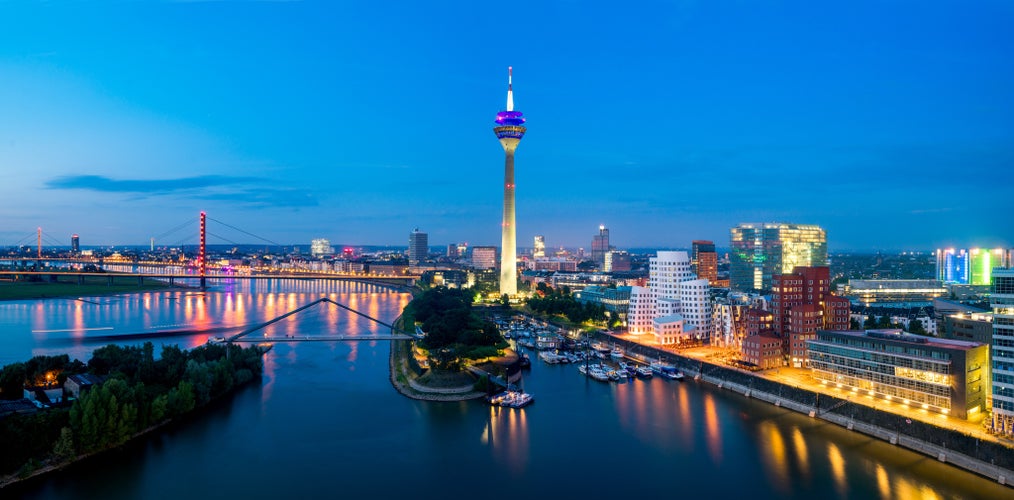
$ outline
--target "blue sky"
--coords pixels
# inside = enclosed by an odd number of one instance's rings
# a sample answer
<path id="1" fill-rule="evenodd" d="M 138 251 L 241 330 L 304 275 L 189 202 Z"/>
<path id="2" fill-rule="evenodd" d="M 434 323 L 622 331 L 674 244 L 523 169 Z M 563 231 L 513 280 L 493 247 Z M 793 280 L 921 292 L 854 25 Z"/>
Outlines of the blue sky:
<path id="1" fill-rule="evenodd" d="M 504 155 L 491 130 L 495 113 L 505 107 L 506 66 L 514 65 L 515 104 L 529 120 L 516 160 L 518 242 L 525 247 L 540 233 L 549 246 L 588 247 L 600 223 L 607 225 L 616 247 L 683 247 L 696 238 L 727 245 L 731 225 L 771 221 L 818 224 L 827 229 L 830 249 L 928 249 L 939 246 L 1014 246 L 1014 33 L 1014 4 L 1007 2 L 911 2 L 672 1 L 628 4 L 596 1 L 427 2 L 405 5 L 382 2 L 0 2 L 0 246 L 33 240 L 36 226 L 60 243 L 79 232 L 83 245 L 142 244 L 186 222 L 205 209 L 213 218 L 276 242 L 306 244 L 315 236 L 338 244 L 405 245 L 413 227 L 429 233 L 431 243 L 499 244 Z M 211 242 L 259 242 L 213 223 Z M 194 243 L 196 237 L 176 233 L 156 244 Z"/>

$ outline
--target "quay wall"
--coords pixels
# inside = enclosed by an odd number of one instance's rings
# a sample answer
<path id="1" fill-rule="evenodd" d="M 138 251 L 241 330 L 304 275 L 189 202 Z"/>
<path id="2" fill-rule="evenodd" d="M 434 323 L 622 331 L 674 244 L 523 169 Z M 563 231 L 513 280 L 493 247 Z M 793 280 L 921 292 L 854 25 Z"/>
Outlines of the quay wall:
<path id="1" fill-rule="evenodd" d="M 603 335 L 603 339 L 623 345 L 628 357 L 648 362 L 659 360 L 675 365 L 687 376 L 748 397 L 757 399 L 844 427 L 923 454 L 991 479 L 1014 488 L 1014 449 L 994 441 L 983 440 L 955 429 L 938 426 L 874 408 L 852 401 L 767 379 L 745 371 L 718 365 L 657 348 Z"/>

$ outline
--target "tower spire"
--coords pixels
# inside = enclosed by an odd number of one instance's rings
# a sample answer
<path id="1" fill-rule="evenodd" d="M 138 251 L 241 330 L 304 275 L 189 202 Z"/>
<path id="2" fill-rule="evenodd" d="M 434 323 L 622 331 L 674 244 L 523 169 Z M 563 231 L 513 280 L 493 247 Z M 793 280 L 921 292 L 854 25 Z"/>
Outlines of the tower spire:
<path id="1" fill-rule="evenodd" d="M 510 65 L 508 68 L 508 85 L 507 102 L 506 111 L 513 111 L 514 107 L 513 101 L 512 84 L 512 68 Z"/>

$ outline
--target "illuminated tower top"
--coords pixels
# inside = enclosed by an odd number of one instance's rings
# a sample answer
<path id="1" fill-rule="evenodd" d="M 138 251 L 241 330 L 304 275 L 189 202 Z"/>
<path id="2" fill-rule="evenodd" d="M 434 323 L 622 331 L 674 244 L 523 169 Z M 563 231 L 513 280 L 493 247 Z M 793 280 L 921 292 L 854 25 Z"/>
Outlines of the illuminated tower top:
<path id="1" fill-rule="evenodd" d="M 496 117 L 496 123 L 500 126 L 496 127 L 497 137 L 501 139 L 507 137 L 521 139 L 525 131 L 523 125 L 526 121 L 522 112 L 514 110 L 513 94 L 512 89 L 512 67 L 509 66 L 507 100 L 506 110 L 499 112 Z"/>

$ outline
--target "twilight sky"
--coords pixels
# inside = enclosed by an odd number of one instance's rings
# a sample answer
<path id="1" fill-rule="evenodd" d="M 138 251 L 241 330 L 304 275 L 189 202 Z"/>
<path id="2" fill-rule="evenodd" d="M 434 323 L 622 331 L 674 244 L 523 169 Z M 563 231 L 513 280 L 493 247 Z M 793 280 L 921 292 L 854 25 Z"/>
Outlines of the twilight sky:
<path id="1" fill-rule="evenodd" d="M 822 225 L 832 251 L 1014 245 L 1014 3 L 1007 1 L 944 2 L 680 1 L 631 3 L 545 0 L 532 2 L 186 2 L 0 2 L 0 246 L 34 242 L 36 227 L 64 246 L 78 232 L 83 245 L 142 244 L 192 220 L 193 231 L 168 234 L 156 244 L 195 243 L 198 212 L 275 242 L 306 245 L 312 237 L 327 237 L 335 244 L 405 245 L 413 227 L 429 233 L 430 243 L 499 244 L 504 154 L 492 132 L 494 114 L 505 107 L 506 67 L 514 65 L 515 103 L 529 121 L 516 158 L 518 241 L 524 248 L 540 233 L 550 247 L 588 246 L 600 223 L 609 227 L 615 247 L 685 247 L 694 239 L 711 239 L 727 247 L 730 227 L 740 222 L 779 221 Z M 260 241 L 212 222 L 210 243 Z"/>

